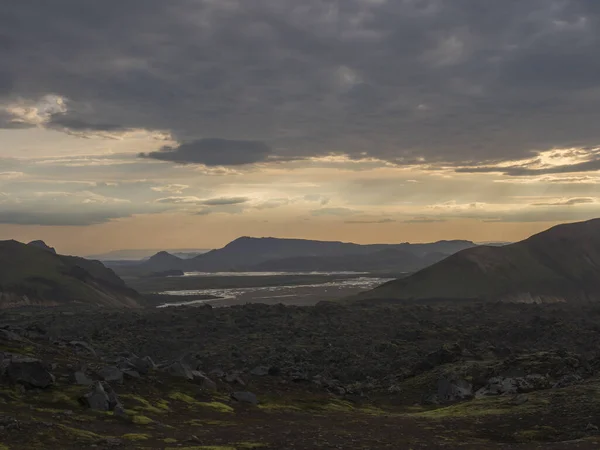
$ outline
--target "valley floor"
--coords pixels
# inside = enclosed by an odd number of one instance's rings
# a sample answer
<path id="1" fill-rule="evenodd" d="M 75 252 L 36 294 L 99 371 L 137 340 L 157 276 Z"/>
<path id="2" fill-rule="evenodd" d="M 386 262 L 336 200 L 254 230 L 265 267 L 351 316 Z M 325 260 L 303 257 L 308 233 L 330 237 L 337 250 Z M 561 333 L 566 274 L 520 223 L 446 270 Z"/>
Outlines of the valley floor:
<path id="1" fill-rule="evenodd" d="M 33 309 L 0 312 L 0 350 L 3 356 L 0 390 L 0 449 L 80 449 L 84 448 L 179 449 L 187 450 L 296 449 L 577 449 L 600 448 L 600 308 L 591 305 L 575 307 L 556 305 L 345 305 L 324 303 L 313 307 L 252 305 L 214 309 L 207 307 L 141 311 Z M 91 388 L 87 384 L 102 381 L 116 393 L 123 410 L 94 410 L 83 400 Z M 50 363 L 48 369 L 55 381 L 41 388 L 39 375 L 10 371 L 24 359 L 26 365 L 37 359 Z M 142 374 L 124 367 L 140 357 L 149 356 L 159 364 Z M 492 392 L 493 379 L 515 382 L 515 391 Z M 258 403 L 233 400 L 236 392 L 255 393 Z M 107 366 L 124 370 L 116 380 L 102 375 Z M 89 383 L 76 382 L 75 373 L 83 374 Z M 187 370 L 197 370 L 190 379 Z"/>

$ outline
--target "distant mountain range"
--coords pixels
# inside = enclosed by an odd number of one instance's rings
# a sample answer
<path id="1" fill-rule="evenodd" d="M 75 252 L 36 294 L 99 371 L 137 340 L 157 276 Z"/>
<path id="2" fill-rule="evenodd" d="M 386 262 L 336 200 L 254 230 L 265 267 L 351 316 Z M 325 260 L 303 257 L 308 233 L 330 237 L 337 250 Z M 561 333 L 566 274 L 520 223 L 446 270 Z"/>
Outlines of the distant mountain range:
<path id="1" fill-rule="evenodd" d="M 79 304 L 118 307 L 138 307 L 140 298 L 137 292 L 127 287 L 123 281 L 111 270 L 98 261 L 92 261 L 77 257 L 59 255 L 42 241 L 35 241 L 29 244 L 25 244 L 15 241 L 0 241 L 0 308 L 31 305 L 54 306 Z"/>
<path id="2" fill-rule="evenodd" d="M 101 254 L 87 256 L 87 259 L 106 261 L 131 261 L 136 262 L 150 257 L 161 251 L 160 249 L 127 249 L 123 250 L 117 250 Z M 188 259 L 199 255 L 208 252 L 210 249 L 176 249 L 174 250 L 166 250 L 170 253 L 177 256 L 182 259 Z"/>
<path id="3" fill-rule="evenodd" d="M 384 244 L 362 245 L 351 243 L 319 241 L 295 239 L 263 238 L 241 237 L 220 249 L 211 251 L 189 259 L 184 259 L 165 251 L 156 254 L 147 260 L 141 262 L 134 267 L 129 264 L 127 271 L 135 270 L 147 273 L 154 273 L 173 270 L 181 270 L 186 272 L 249 271 L 282 271 L 286 272 L 307 271 L 374 271 L 411 272 L 422 268 L 441 260 L 458 251 L 475 246 L 471 241 L 442 241 L 426 244 Z M 111 265 L 118 271 L 124 269 L 116 265 Z"/>
<path id="4" fill-rule="evenodd" d="M 359 299 L 378 299 L 393 300 L 416 299 L 476 299 L 498 301 L 537 302 L 600 301 L 600 218 L 585 222 L 560 225 L 515 244 L 498 247 L 482 246 L 463 250 L 444 260 L 403 279 L 390 282 L 357 297 Z"/>

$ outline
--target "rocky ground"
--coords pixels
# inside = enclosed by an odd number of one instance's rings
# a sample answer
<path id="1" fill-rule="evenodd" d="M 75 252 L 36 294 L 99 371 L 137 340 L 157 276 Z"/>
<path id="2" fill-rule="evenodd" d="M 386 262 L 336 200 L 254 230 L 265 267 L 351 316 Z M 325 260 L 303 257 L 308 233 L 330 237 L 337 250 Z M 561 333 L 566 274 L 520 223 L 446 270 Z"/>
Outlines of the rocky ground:
<path id="1" fill-rule="evenodd" d="M 0 449 L 152 448 L 194 450 L 266 449 L 539 448 L 600 448 L 600 306 L 460 304 L 347 305 L 324 302 L 314 307 L 251 305 L 228 308 L 172 308 L 165 310 L 116 311 L 105 309 L 25 309 L 0 312 Z"/>

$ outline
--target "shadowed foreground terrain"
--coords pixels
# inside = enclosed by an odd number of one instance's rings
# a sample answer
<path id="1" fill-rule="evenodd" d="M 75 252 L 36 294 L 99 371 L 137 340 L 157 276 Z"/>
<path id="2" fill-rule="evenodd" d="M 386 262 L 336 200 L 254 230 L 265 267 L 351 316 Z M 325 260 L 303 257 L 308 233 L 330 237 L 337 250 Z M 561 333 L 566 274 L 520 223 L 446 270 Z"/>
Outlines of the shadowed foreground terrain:
<path id="1" fill-rule="evenodd" d="M 456 303 L 350 305 L 323 303 L 311 308 L 257 305 L 213 309 L 209 307 L 127 311 L 107 310 L 20 309 L 0 312 L 0 349 L 3 362 L 0 392 L 0 449 L 151 448 L 155 449 L 220 450 L 259 448 L 278 449 L 524 448 L 598 448 L 600 441 L 600 306 L 492 304 Z"/>

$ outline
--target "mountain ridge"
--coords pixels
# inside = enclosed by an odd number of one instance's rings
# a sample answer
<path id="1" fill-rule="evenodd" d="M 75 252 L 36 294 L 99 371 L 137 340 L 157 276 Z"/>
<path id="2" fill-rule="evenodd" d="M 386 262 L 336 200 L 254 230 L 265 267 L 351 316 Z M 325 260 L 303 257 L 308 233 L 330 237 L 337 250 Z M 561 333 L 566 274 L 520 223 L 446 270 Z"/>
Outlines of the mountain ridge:
<path id="1" fill-rule="evenodd" d="M 68 304 L 80 304 L 126 308 L 136 308 L 140 306 L 140 295 L 128 287 L 112 270 L 105 267 L 101 262 L 88 260 L 79 257 L 56 254 L 39 245 L 27 245 L 14 240 L 0 241 L 0 308 L 35 305 L 42 306 L 58 306 Z"/>
<path id="2" fill-rule="evenodd" d="M 502 301 L 535 302 L 600 301 L 600 219 L 594 219 L 590 221 L 559 225 L 519 242 L 500 247 L 480 246 L 463 250 L 404 279 L 392 281 L 356 297 L 358 299 L 414 300 L 437 299 L 472 299 Z"/>
<path id="3" fill-rule="evenodd" d="M 159 252 L 147 260 L 139 263 L 137 267 L 148 272 L 171 270 L 198 271 L 262 271 L 267 270 L 290 271 L 313 270 L 317 266 L 326 266 L 331 270 L 346 270 L 350 262 L 344 258 L 354 259 L 355 269 L 364 271 L 375 270 L 414 271 L 426 266 L 432 262 L 436 262 L 457 251 L 475 246 L 474 242 L 462 240 L 444 240 L 431 243 L 370 244 L 366 245 L 336 241 L 322 241 L 298 239 L 286 239 L 269 237 L 259 238 L 244 236 L 232 241 L 223 247 L 185 260 L 167 252 Z M 394 259 L 383 251 L 395 250 Z M 361 265 L 360 258 L 364 258 Z M 378 254 L 382 259 L 377 259 Z"/>

